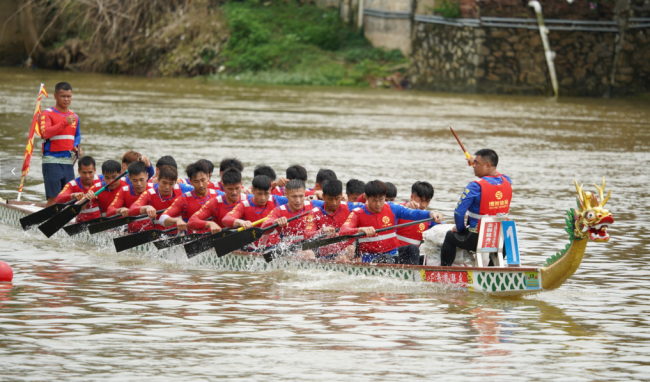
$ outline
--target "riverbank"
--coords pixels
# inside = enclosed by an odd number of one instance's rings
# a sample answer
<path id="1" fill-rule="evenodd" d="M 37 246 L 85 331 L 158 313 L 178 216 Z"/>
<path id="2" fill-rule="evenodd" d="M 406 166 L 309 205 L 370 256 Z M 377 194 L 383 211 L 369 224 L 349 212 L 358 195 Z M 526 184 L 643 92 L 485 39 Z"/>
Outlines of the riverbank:
<path id="1" fill-rule="evenodd" d="M 153 7 L 145 7 L 133 0 L 109 1 L 102 5 L 81 3 L 71 6 L 66 3 L 54 1 L 48 9 L 32 9 L 34 24 L 46 19 L 44 13 L 56 12 L 51 21 L 54 30 L 44 34 L 43 39 L 34 42 L 32 67 L 73 71 L 170 77 L 186 77 L 205 76 L 211 79 L 229 79 L 262 84 L 394 87 L 409 87 L 405 76 L 410 63 L 398 50 L 386 51 L 372 47 L 361 31 L 341 21 L 336 9 L 322 9 L 310 4 L 301 5 L 297 2 L 271 1 L 264 2 L 254 1 L 231 2 L 204 0 L 175 2 L 171 0 L 163 0 Z M 27 51 L 23 57 L 15 58 L 15 62 L 27 61 Z"/>

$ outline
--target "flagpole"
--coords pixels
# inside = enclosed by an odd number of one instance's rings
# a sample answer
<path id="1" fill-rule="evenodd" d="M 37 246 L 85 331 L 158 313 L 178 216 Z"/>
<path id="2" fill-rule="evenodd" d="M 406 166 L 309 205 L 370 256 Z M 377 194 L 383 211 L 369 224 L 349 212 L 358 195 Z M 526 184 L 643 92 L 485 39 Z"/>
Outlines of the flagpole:
<path id="1" fill-rule="evenodd" d="M 39 122 L 41 111 L 41 100 L 43 93 L 47 97 L 49 97 L 44 87 L 44 84 L 41 83 L 39 90 L 38 96 L 28 138 L 28 140 L 24 155 L 24 159 L 22 168 L 21 177 L 18 193 L 17 201 L 20 201 L 22 193 L 25 178 L 29 172 L 30 164 L 33 151 L 34 134 L 37 134 L 39 137 L 42 136 L 42 128 L 39 124 Z"/>

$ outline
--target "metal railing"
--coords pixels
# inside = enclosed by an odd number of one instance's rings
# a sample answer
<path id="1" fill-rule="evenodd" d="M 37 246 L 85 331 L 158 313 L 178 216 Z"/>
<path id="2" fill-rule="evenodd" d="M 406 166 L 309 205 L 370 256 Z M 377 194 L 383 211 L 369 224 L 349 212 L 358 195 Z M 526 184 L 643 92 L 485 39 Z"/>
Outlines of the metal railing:
<path id="1" fill-rule="evenodd" d="M 464 18 L 450 19 L 439 16 L 429 15 L 415 15 L 414 20 L 420 22 L 454 26 L 459 27 L 487 27 L 508 28 L 529 29 L 534 30 L 538 29 L 537 19 L 519 18 L 483 17 L 479 19 L 475 18 Z M 607 32 L 618 33 L 617 23 L 613 21 L 566 20 L 564 19 L 545 19 L 546 26 L 549 30 L 568 31 L 578 31 Z M 406 11 L 387 11 L 367 8 L 363 10 L 363 14 L 367 16 L 390 19 L 409 19 L 410 13 Z M 650 28 L 650 18 L 629 18 L 629 29 Z"/>

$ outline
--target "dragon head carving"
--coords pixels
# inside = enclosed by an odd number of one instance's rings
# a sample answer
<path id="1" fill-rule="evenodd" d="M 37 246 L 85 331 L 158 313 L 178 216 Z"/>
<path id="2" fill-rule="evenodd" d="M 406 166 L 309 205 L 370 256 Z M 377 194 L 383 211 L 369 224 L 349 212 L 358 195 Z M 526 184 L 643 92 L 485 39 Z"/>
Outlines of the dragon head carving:
<path id="1" fill-rule="evenodd" d="M 605 182 L 605 178 L 603 178 L 603 183 L 601 188 L 594 184 L 599 194 L 600 200 L 589 191 L 584 191 L 582 184 L 579 186 L 576 180 L 574 181 L 578 195 L 578 205 L 581 210 L 573 210 L 575 222 L 575 228 L 573 233 L 576 238 L 582 238 L 589 237 L 592 241 L 599 242 L 605 242 L 609 240 L 609 236 L 607 232 L 607 227 L 614 222 L 612 214 L 604 207 L 611 194 L 611 189 L 608 193 L 606 197 L 604 196 Z"/>

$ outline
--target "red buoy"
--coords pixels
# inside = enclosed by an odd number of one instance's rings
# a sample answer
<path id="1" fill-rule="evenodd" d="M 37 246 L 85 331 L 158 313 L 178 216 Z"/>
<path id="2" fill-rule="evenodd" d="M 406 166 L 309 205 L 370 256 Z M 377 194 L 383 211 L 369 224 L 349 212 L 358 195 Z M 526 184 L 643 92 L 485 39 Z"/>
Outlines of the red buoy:
<path id="1" fill-rule="evenodd" d="M 13 278 L 13 271 L 12 269 L 7 263 L 0 261 L 0 282 L 11 282 Z"/>

